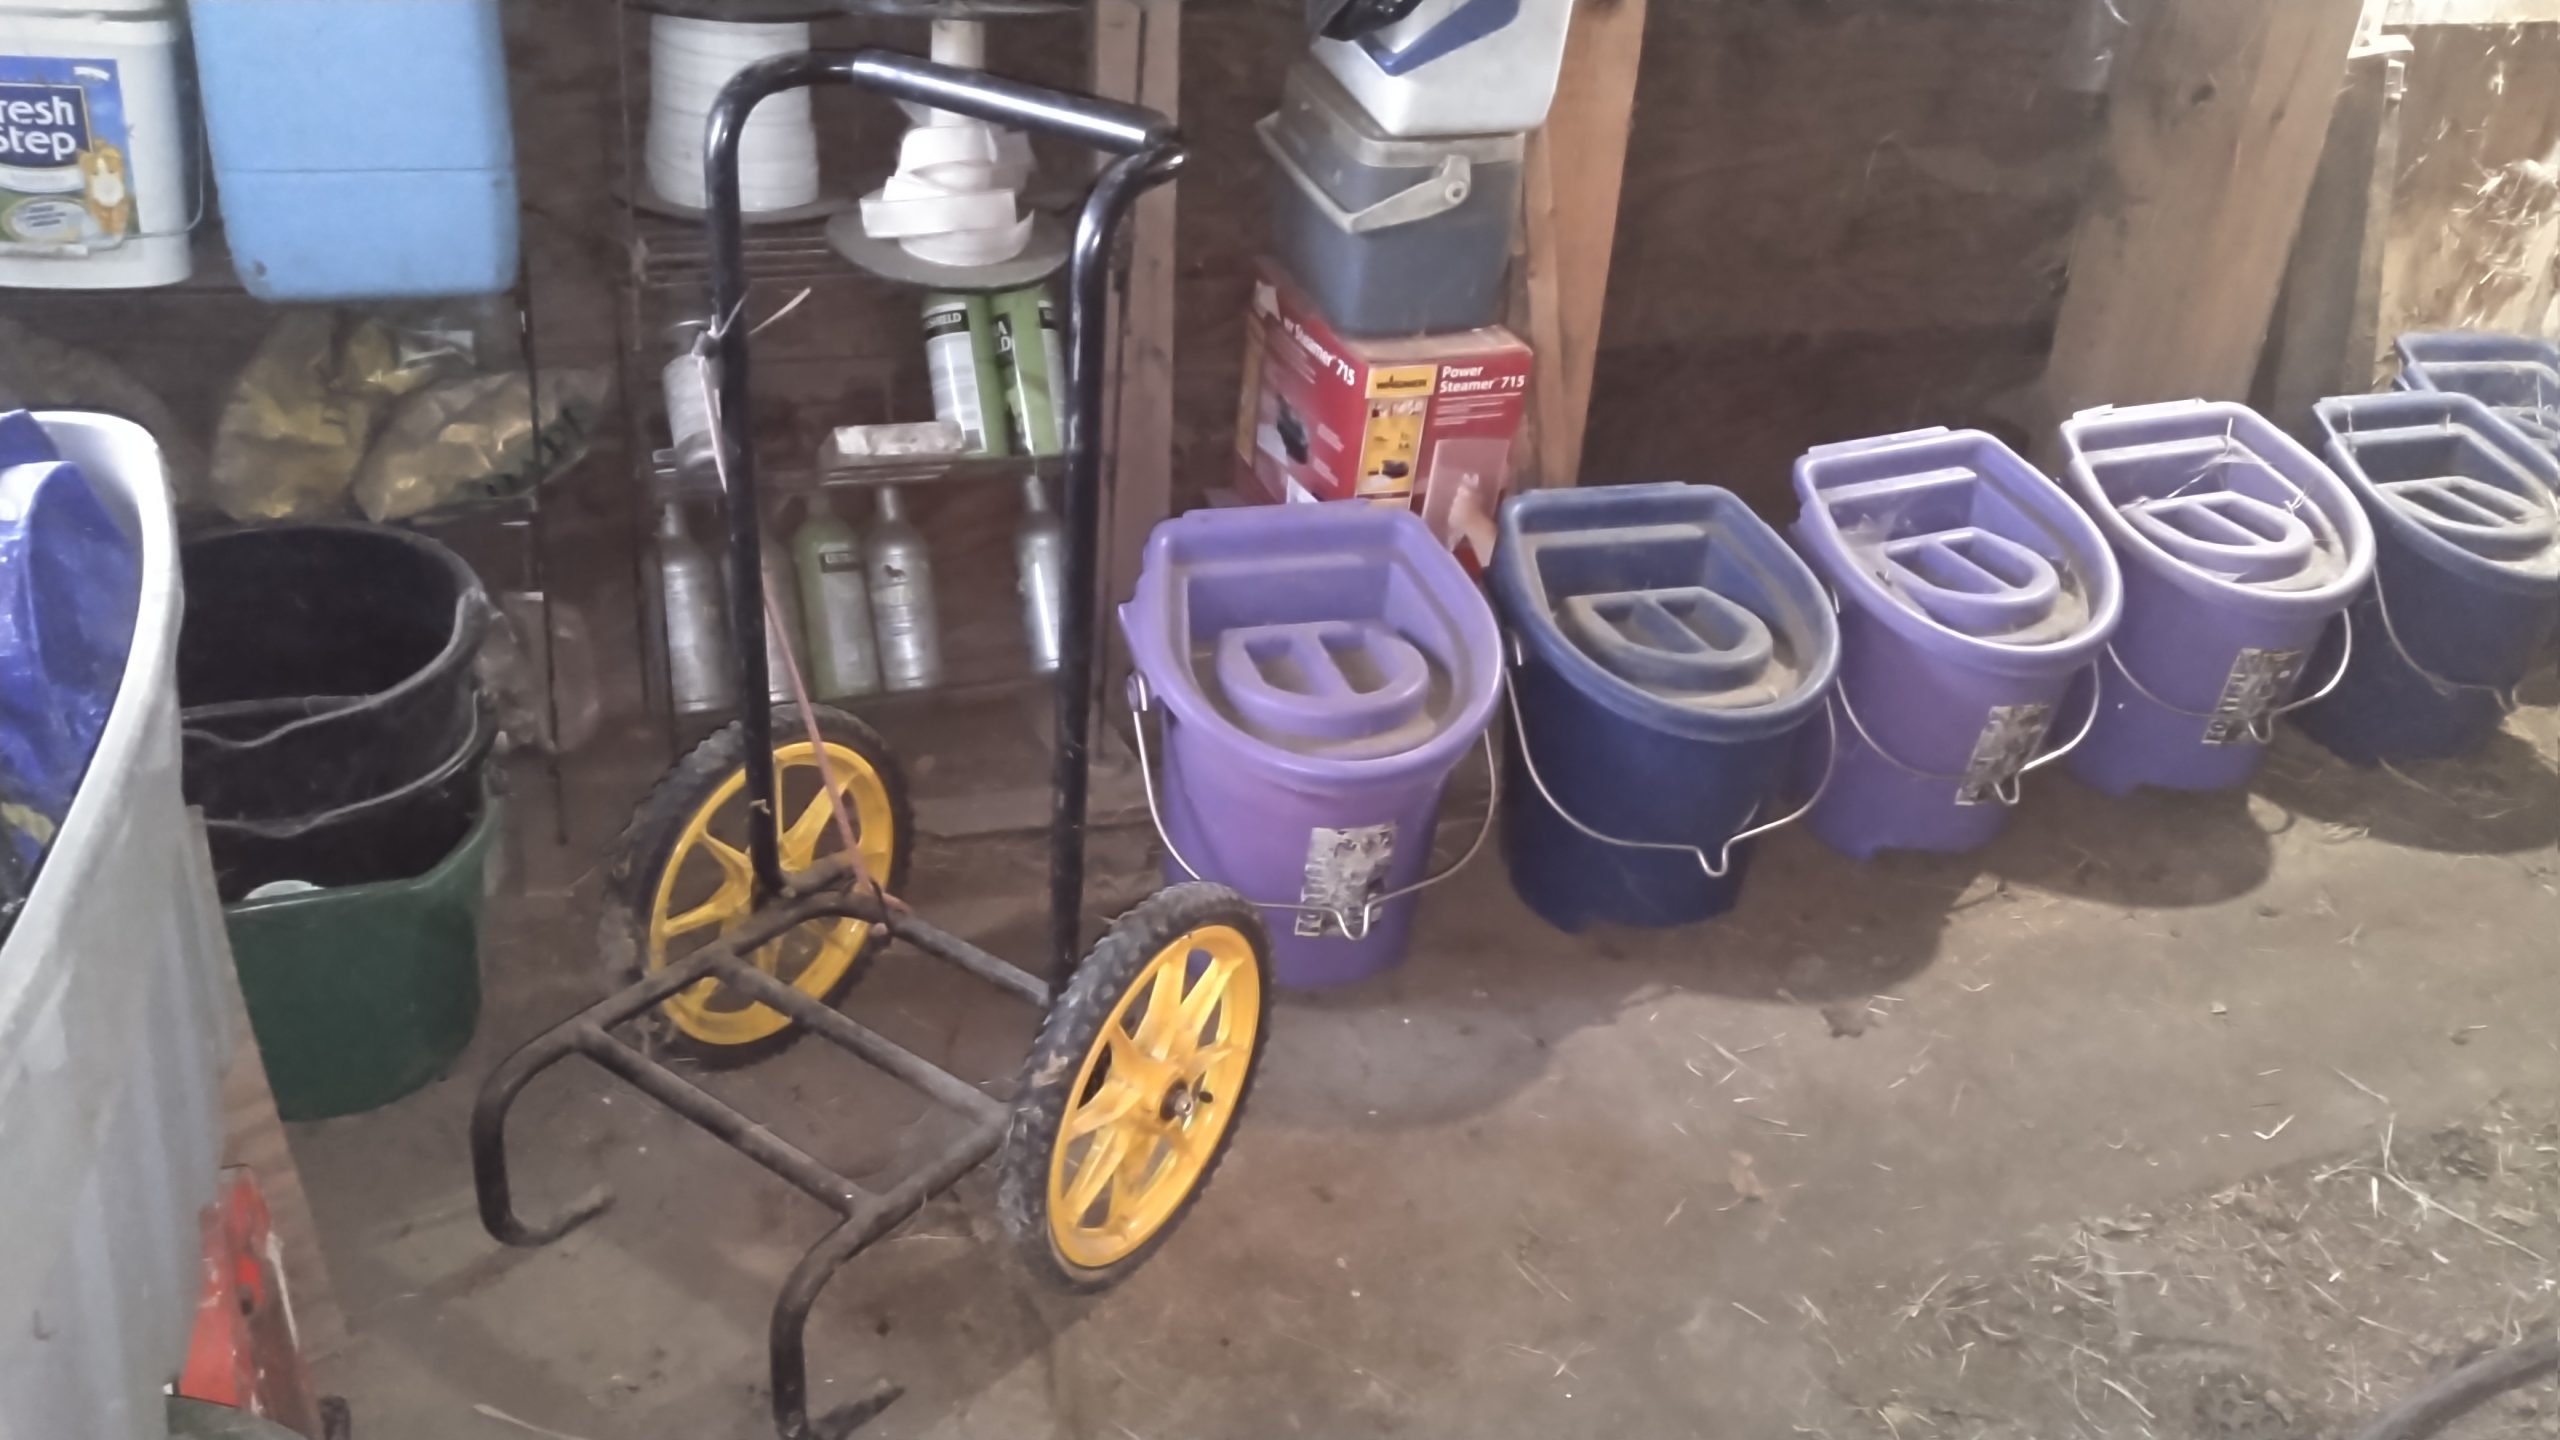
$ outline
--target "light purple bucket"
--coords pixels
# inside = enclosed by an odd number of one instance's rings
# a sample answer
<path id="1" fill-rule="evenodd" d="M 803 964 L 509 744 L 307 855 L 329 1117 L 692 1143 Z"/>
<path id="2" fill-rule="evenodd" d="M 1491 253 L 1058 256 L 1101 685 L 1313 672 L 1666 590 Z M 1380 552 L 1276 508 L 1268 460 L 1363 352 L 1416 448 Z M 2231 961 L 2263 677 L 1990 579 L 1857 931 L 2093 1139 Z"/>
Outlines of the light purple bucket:
<path id="1" fill-rule="evenodd" d="M 2308 701 L 2293 698 L 2321 636 L 2366 586 L 2375 561 L 2372 528 L 2351 490 L 2313 454 L 2244 404 L 2194 400 L 2083 412 L 2061 424 L 2070 487 L 2107 535 L 2125 579 L 2124 616 L 2094 680 L 2097 707 L 2090 734 L 2068 761 L 2076 778 L 2118 796 L 2142 785 L 2211 791 L 2245 784 L 2261 763 L 2277 716 Z M 2311 683 L 2315 700 L 2344 673 L 2344 660 Z"/>
<path id="2" fill-rule="evenodd" d="M 1833 696 L 1841 740 L 1831 780 L 1806 822 L 1827 844 L 1861 860 L 1887 848 L 1961 853 L 1987 843 L 2002 830 L 2026 772 L 2059 757 L 2087 714 L 2063 704 L 2071 683 L 2093 663 L 2118 618 L 2121 588 L 2115 561 L 2094 524 L 2058 486 L 2000 441 L 1984 432 L 1938 428 L 1814 448 L 1796 462 L 1795 484 L 1802 507 L 1791 538 L 1841 606 L 1842 658 Z M 1815 774 L 1825 758 L 1811 741 L 1799 757 Z"/>
<path id="3" fill-rule="evenodd" d="M 1484 734 L 1501 686 L 1500 639 L 1490 607 L 1458 562 L 1412 513 L 1353 502 L 1198 511 L 1163 522 L 1151 534 L 1135 596 L 1118 611 L 1136 666 L 1138 701 L 1163 713 L 1162 780 L 1154 793 L 1172 878 L 1216 880 L 1271 908 L 1275 975 L 1284 986 L 1310 987 L 1349 982 L 1391 967 L 1402 957 L 1431 856 L 1439 799 L 1450 774 Z"/>

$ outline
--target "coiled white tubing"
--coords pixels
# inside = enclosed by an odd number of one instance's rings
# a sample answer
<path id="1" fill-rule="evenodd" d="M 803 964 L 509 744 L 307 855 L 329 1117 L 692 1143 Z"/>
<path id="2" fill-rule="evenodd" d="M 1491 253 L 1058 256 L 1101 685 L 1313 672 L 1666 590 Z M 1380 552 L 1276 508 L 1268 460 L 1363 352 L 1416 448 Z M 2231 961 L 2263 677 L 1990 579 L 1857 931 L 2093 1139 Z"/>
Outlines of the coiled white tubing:
<path id="1" fill-rule="evenodd" d="M 649 185 L 661 200 L 696 209 L 704 207 L 703 141 L 707 111 L 720 90 L 737 72 L 762 59 L 810 49 L 811 31 L 808 23 L 731 23 L 660 14 L 651 20 L 650 101 L 645 148 Z M 748 214 L 788 209 L 815 203 L 820 192 L 816 134 L 808 89 L 795 89 L 767 98 L 756 107 L 739 137 L 741 208 Z"/>

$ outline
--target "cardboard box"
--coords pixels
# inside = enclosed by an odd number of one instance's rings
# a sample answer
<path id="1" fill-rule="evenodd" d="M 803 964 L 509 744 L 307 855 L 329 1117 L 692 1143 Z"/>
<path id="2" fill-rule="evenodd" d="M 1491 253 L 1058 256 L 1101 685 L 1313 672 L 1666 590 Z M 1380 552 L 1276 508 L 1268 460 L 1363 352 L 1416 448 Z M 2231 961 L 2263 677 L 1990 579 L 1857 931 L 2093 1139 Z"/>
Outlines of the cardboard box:
<path id="1" fill-rule="evenodd" d="M 1497 511 L 1507 491 L 1513 449 L 1526 409 L 1532 355 L 1526 344 L 1501 327 L 1399 340 L 1342 339 L 1271 260 L 1263 261 L 1247 319 L 1243 388 L 1236 435 L 1239 493 L 1252 500 L 1300 504 L 1355 499 L 1410 507 L 1474 570 L 1492 553 Z"/>

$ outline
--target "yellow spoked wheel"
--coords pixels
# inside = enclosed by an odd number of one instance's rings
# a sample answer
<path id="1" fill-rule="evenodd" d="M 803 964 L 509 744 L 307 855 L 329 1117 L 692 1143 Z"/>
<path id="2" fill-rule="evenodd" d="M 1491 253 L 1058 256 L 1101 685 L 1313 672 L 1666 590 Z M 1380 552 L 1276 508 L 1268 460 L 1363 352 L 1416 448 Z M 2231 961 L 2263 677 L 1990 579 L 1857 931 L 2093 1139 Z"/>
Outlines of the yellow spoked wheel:
<path id="1" fill-rule="evenodd" d="M 665 966 L 733 933 L 754 911 L 748 846 L 744 729 L 733 723 L 702 742 L 651 791 L 624 836 L 611 869 L 601 945 L 618 984 Z M 904 885 L 911 820 L 902 777 L 881 738 L 853 717 L 823 707 L 816 710 L 823 751 L 811 743 L 796 709 L 777 709 L 773 718 L 780 858 L 785 873 L 803 871 L 845 848 L 825 788 L 830 779 L 854 821 L 864 866 L 893 891 Z M 797 1027 L 786 1015 L 708 979 L 665 1001 L 653 1018 L 666 1046 L 711 1065 L 737 1065 L 763 1058 L 796 1039 Z M 800 926 L 754 952 L 756 966 L 823 1002 L 834 1003 L 883 937 L 868 922 L 829 919 Z"/>
<path id="2" fill-rule="evenodd" d="M 1007 1224 L 1035 1268 L 1076 1289 L 1112 1284 L 1146 1259 L 1195 1200 L 1224 1153 L 1249 1092 L 1267 1033 L 1265 997 L 1270 991 L 1268 936 L 1255 909 L 1233 891 L 1210 884 L 1187 884 L 1160 893 L 1121 918 L 1076 970 L 1057 999 L 1028 1061 L 1003 1164 L 1000 1198 Z"/>

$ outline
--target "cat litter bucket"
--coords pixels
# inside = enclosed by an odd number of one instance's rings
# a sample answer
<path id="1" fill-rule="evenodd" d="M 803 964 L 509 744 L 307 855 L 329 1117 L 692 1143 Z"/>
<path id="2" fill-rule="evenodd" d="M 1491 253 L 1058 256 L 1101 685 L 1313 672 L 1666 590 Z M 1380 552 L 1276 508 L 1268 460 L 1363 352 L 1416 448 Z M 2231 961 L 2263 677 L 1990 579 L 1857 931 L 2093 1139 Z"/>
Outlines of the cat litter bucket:
<path id="1" fill-rule="evenodd" d="M 1801 504 L 1793 541 L 1840 606 L 1841 662 L 1832 700 L 1844 725 L 1830 780 L 1807 820 L 1831 846 L 1862 860 L 1888 848 L 1962 853 L 1987 843 L 2001 831 L 2026 774 L 2064 756 L 2086 734 L 2091 715 L 2076 715 L 2069 741 L 2048 743 L 2073 681 L 2096 663 L 2119 618 L 2122 586 L 2114 557 L 2094 522 L 2054 483 L 1992 435 L 1939 428 L 1815 448 L 1797 461 L 1794 480 Z M 1802 763 L 1817 769 L 1825 761 L 1808 742 Z"/>
<path id="2" fill-rule="evenodd" d="M 2560 342 L 2528 336 L 2482 332 L 2453 331 L 2406 333 L 2394 343 L 2402 365 L 2397 385 L 2402 389 L 2467 394 L 2485 403 L 2547 453 L 2560 456 Z"/>
<path id="3" fill-rule="evenodd" d="M 2347 629 L 2312 695 L 2293 699 L 2314 649 L 2369 580 L 2375 542 L 2362 508 L 2342 481 L 2305 448 L 2243 404 L 2189 401 L 2084 411 L 2061 425 L 2070 487 L 2110 540 L 2124 581 L 2123 617 L 2093 681 L 2096 708 L 2088 736 L 2069 760 L 2072 774 L 2105 793 L 2122 795 L 2141 785 L 2190 790 L 2218 790 L 2246 783 L 2262 761 L 2277 715 L 2317 700 L 2337 684 L 2355 637 Z"/>
<path id="4" fill-rule="evenodd" d="M 2470 752 L 2495 732 L 2514 703 L 2512 691 L 2560 625 L 2560 460 L 2471 394 L 2419 391 L 2326 399 L 2315 407 L 2331 461 L 2370 515 L 2378 554 L 2371 584 L 2355 611 L 2358 642 L 2336 691 L 2300 715 L 2301 728 L 2334 752 L 2355 763 L 2447 757 Z"/>
<path id="5" fill-rule="evenodd" d="M 1812 803 L 1787 809 L 1780 796 L 1798 736 L 1810 727 L 1837 741 L 1822 704 L 1838 664 L 1839 625 L 1819 582 L 1779 536 L 1732 493 L 1706 485 L 1657 484 L 1530 492 L 1504 505 L 1491 586 L 1512 647 L 1512 724 L 1503 789 L 1502 845 L 1514 889 L 1538 915 L 1567 932 L 1599 922 L 1664 928 L 1729 910 L 1740 888 L 1752 838 L 1802 817 Z"/>
<path id="6" fill-rule="evenodd" d="M 1503 674 L 1493 613 L 1456 559 L 1412 513 L 1362 504 L 1204 510 L 1159 523 L 1149 541 L 1135 596 L 1118 613 L 1136 665 L 1131 687 L 1150 806 L 1168 850 L 1168 879 L 1213 879 L 1275 911 L 1273 965 L 1280 984 L 1304 988 L 1346 982 L 1389 968 L 1402 957 L 1421 889 L 1451 874 L 1481 847 L 1483 832 L 1456 865 L 1426 877 L 1441 794 L 1454 767 L 1484 738 Z M 1163 712 L 1163 774 L 1159 783 L 1146 762 L 1144 711 Z"/>

